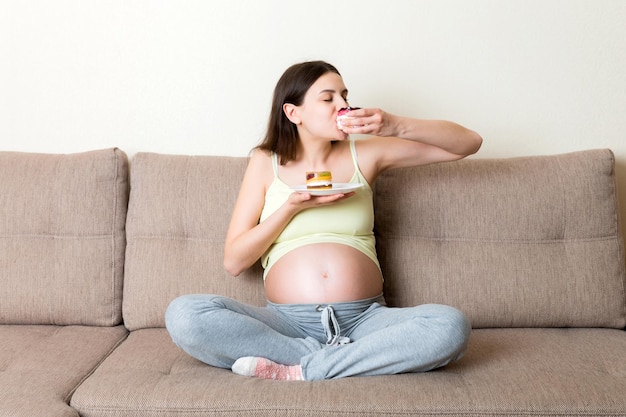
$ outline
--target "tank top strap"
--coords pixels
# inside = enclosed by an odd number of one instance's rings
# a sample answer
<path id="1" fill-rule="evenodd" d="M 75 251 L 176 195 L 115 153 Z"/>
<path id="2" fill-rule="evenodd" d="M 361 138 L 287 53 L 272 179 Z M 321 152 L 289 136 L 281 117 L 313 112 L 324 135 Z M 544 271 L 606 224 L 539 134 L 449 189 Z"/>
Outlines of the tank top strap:
<path id="1" fill-rule="evenodd" d="M 350 143 L 350 147 L 352 159 L 354 166 L 356 172 L 360 172 L 359 168 L 357 155 L 356 150 L 355 140 L 350 140 L 349 143 Z"/>
<path id="2" fill-rule="evenodd" d="M 271 153 L 272 161 L 272 165 L 274 173 L 275 178 L 278 178 L 278 158 L 276 153 L 274 152 Z"/>

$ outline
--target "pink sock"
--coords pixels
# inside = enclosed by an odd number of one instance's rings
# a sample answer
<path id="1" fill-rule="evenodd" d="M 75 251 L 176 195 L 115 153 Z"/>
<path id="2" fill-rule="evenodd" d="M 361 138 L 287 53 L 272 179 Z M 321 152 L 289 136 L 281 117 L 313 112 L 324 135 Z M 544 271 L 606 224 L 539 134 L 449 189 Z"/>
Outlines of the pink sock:
<path id="1" fill-rule="evenodd" d="M 276 363 L 268 359 L 259 357 L 244 357 L 236 360 L 232 367 L 232 371 L 237 374 L 247 376 L 251 376 L 264 379 L 285 380 L 303 380 L 302 370 L 300 365 L 289 366 Z"/>

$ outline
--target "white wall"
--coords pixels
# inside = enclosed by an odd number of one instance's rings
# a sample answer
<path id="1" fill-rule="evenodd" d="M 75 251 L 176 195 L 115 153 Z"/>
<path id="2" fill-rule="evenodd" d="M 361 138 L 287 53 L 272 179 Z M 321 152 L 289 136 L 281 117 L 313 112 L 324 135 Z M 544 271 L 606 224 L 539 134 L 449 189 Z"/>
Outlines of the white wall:
<path id="1" fill-rule="evenodd" d="M 616 154 L 623 220 L 626 216 L 626 0 L 319 0 L 313 1 L 275 0 L 99 0 L 0 0 L 0 150 L 66 153 L 113 146 L 122 148 L 131 156 L 138 151 L 245 156 L 263 135 L 273 86 L 285 67 L 307 59 L 325 59 L 336 65 L 343 74 L 353 105 L 379 107 L 391 112 L 418 117 L 452 119 L 480 132 L 485 140 L 478 158 L 561 153 L 590 148 L 610 147 Z"/>

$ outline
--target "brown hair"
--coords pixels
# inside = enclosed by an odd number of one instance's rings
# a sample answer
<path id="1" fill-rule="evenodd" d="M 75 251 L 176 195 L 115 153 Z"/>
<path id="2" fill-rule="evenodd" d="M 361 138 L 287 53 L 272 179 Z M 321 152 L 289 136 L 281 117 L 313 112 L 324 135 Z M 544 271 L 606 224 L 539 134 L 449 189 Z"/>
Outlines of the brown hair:
<path id="1" fill-rule="evenodd" d="M 289 103 L 297 106 L 301 105 L 307 91 L 317 79 L 328 72 L 332 72 L 340 75 L 337 69 L 332 65 L 323 61 L 310 61 L 293 65 L 286 70 L 277 83 L 274 92 L 267 131 L 263 141 L 255 148 L 276 153 L 279 158 L 280 164 L 283 165 L 296 158 L 297 142 L 299 138 L 297 128 L 284 114 L 283 105 Z"/>

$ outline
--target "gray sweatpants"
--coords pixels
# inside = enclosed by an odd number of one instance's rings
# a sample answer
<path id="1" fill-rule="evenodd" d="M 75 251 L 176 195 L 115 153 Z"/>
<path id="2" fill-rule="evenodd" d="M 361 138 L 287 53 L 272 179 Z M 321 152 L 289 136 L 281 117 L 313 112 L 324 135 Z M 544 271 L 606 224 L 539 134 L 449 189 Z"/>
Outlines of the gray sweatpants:
<path id="1" fill-rule="evenodd" d="M 279 304 L 269 303 L 264 307 L 251 306 L 223 296 L 196 294 L 181 296 L 172 302 L 166 312 L 166 326 L 175 344 L 192 356 L 212 366 L 230 368 L 238 358 L 248 356 L 264 357 L 278 363 L 289 365 L 301 364 L 305 380 L 315 380 L 355 376 L 390 374 L 428 371 L 460 358 L 466 350 L 470 332 L 470 324 L 461 311 L 444 305 L 428 304 L 406 308 L 386 308 L 383 296 L 370 299 L 329 305 L 303 304 Z"/>

